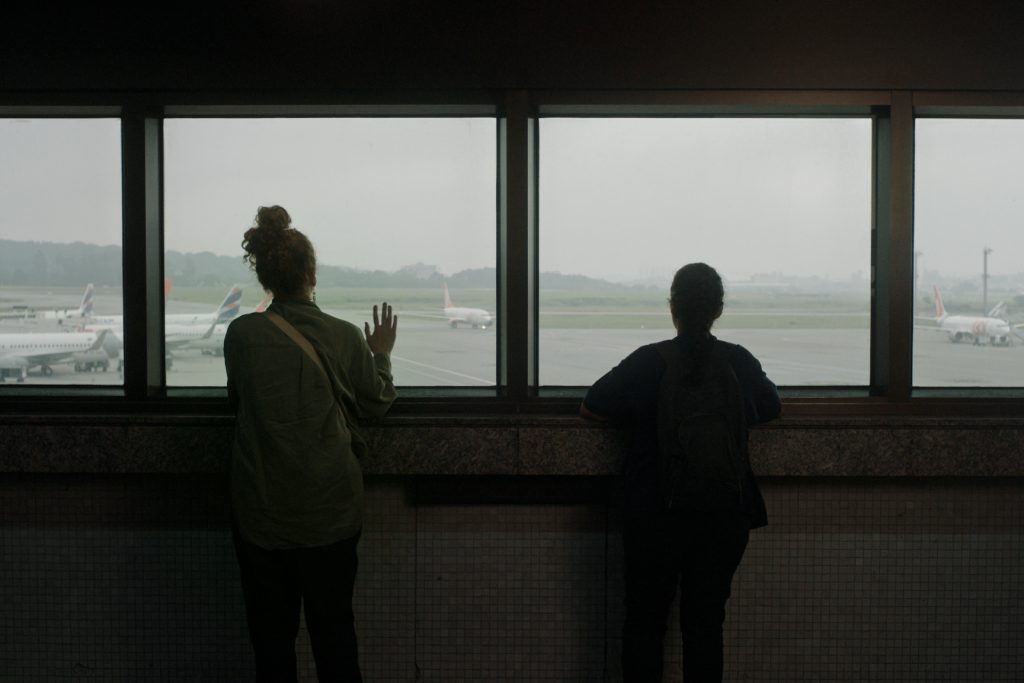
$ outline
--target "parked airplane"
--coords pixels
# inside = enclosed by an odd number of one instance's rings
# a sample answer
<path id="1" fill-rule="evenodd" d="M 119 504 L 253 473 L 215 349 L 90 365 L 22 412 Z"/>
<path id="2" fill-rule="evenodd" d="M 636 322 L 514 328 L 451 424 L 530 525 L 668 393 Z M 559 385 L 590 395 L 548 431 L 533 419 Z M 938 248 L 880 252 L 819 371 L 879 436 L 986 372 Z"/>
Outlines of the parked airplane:
<path id="1" fill-rule="evenodd" d="M 13 313 L 0 314 L 1 319 L 41 320 L 54 320 L 59 325 L 69 324 L 74 325 L 84 322 L 87 317 L 93 313 L 93 297 L 94 287 L 91 283 L 86 286 L 80 306 L 76 309 L 67 308 L 36 311 L 25 305 L 16 306 Z"/>
<path id="2" fill-rule="evenodd" d="M 165 325 L 165 333 L 164 344 L 166 369 L 172 369 L 175 357 L 170 352 L 196 343 L 205 343 L 210 340 L 216 328 L 220 326 L 217 322 L 213 322 L 208 325 L 174 324 Z M 96 327 L 110 333 L 110 342 L 105 348 L 111 358 L 117 358 L 118 371 L 123 373 L 124 357 L 123 330 L 115 327 Z M 223 333 L 220 340 L 221 348 L 223 345 Z"/>
<path id="3" fill-rule="evenodd" d="M 199 349 L 203 355 L 223 356 L 223 351 L 224 341 L 227 329 L 232 321 L 228 320 L 227 322 L 217 322 L 208 335 L 205 335 L 201 338 L 188 341 L 183 348 L 188 349 Z M 268 293 L 255 308 L 254 312 L 260 313 L 265 311 L 272 301 L 272 294 Z"/>
<path id="4" fill-rule="evenodd" d="M 456 328 L 461 324 L 469 324 L 474 328 L 478 328 L 485 329 L 493 324 L 493 316 L 486 310 L 477 308 L 457 307 L 453 305 L 447 285 L 447 283 L 443 283 L 444 303 L 444 313 L 448 320 L 449 327 Z"/>
<path id="5" fill-rule="evenodd" d="M 970 342 L 978 345 L 987 343 L 993 346 L 1009 346 L 1011 342 L 1011 329 L 1021 327 L 1022 325 L 1011 326 L 1006 320 L 995 316 L 1001 311 L 1005 311 L 1005 305 L 1001 301 L 986 316 L 950 315 L 946 312 L 939 288 L 933 285 L 936 308 L 935 320 L 938 329 L 946 332 L 950 341 L 954 343 Z"/>
<path id="6" fill-rule="evenodd" d="M 169 327 L 173 325 L 191 325 L 208 326 L 217 322 L 222 322 L 232 319 L 238 314 L 242 291 L 241 287 L 233 286 L 218 308 L 210 313 L 165 314 L 165 325 Z M 123 327 L 123 315 L 109 315 L 101 316 L 93 315 L 89 322 L 94 326 Z"/>
<path id="7" fill-rule="evenodd" d="M 86 320 L 93 314 L 93 305 L 94 285 L 90 282 L 86 287 L 81 303 L 77 310 L 51 311 L 44 312 L 43 318 L 53 318 L 57 320 L 58 324 L 77 324 Z"/>
<path id="8" fill-rule="evenodd" d="M 182 347 L 185 349 L 199 349 L 203 355 L 223 356 L 223 349 L 226 332 L 229 323 L 218 323 L 211 329 L 209 334 L 197 339 L 190 340 Z"/>
<path id="9" fill-rule="evenodd" d="M 215 312 L 204 314 L 171 314 L 165 315 L 165 324 L 203 325 L 229 321 L 238 315 L 243 289 L 235 284 L 230 290 Z"/>
<path id="10" fill-rule="evenodd" d="M 104 343 L 109 331 L 103 328 L 95 332 L 69 332 L 0 334 L 0 382 L 3 382 L 10 372 L 14 371 L 18 378 L 17 382 L 23 382 L 30 368 L 40 366 L 44 375 L 52 374 L 52 365 L 60 363 L 80 363 L 85 361 L 92 362 L 102 354 L 106 354 Z"/>

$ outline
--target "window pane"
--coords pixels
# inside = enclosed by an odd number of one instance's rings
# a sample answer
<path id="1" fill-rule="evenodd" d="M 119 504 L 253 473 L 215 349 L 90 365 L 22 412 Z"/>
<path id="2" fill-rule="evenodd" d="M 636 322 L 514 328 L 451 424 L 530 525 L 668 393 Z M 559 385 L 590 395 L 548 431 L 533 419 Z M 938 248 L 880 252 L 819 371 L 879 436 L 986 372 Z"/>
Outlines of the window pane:
<path id="1" fill-rule="evenodd" d="M 122 315 L 121 162 L 120 122 L 115 119 L 7 119 L 0 119 L 0 257 L 0 376 L 6 383 L 110 385 L 123 383 L 118 370 L 122 345 L 120 328 L 96 327 L 92 315 Z"/>
<path id="2" fill-rule="evenodd" d="M 540 122 L 540 380 L 545 385 L 589 385 L 639 345 L 675 336 L 666 302 L 673 273 L 685 263 L 703 261 L 715 267 L 725 280 L 726 307 L 714 330 L 721 339 L 745 345 L 761 360 L 770 378 L 783 385 L 867 385 L 869 379 L 871 188 L 871 119 L 654 119 L 551 119 Z"/>
<path id="3" fill-rule="evenodd" d="M 923 119 L 916 122 L 915 215 L 915 285 L 914 384 L 921 387 L 956 386 L 1002 387 L 1024 385 L 1024 269 L 1020 258 L 1024 248 L 1024 120 Z"/>
<path id="4" fill-rule="evenodd" d="M 261 205 L 285 206 L 297 227 L 309 236 L 318 253 L 317 303 L 323 310 L 360 326 L 372 320 L 371 307 L 387 300 L 399 316 L 399 336 L 392 359 L 396 384 L 408 386 L 493 386 L 496 382 L 494 321 L 496 273 L 496 122 L 489 118 L 348 119 L 181 119 L 165 121 L 165 273 L 169 280 L 167 336 L 187 340 L 171 349 L 174 367 L 167 373 L 169 386 L 221 386 L 226 381 L 221 354 L 224 324 L 217 324 L 206 340 L 193 338 L 205 335 L 210 323 L 182 324 L 169 316 L 198 313 L 212 316 L 233 285 L 242 287 L 241 313 L 253 311 L 265 294 L 242 261 L 241 239 Z M 455 306 L 445 307 L 445 285 Z"/>

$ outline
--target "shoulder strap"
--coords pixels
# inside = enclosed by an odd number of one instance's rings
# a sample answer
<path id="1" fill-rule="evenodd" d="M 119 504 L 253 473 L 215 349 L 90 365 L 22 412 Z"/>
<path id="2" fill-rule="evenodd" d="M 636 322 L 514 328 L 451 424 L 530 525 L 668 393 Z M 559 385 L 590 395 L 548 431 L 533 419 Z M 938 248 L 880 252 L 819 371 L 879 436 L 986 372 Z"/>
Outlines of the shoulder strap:
<path id="1" fill-rule="evenodd" d="M 335 390 L 334 380 L 331 374 L 325 367 L 319 356 L 306 337 L 299 332 L 295 327 L 280 315 L 270 310 L 264 310 L 263 314 L 300 347 L 306 354 L 325 375 L 335 399 L 335 403 L 352 439 L 352 446 L 357 457 L 361 457 L 368 451 L 368 446 L 356 423 L 351 417 L 342 400 Z"/>
<path id="2" fill-rule="evenodd" d="M 263 314 L 297 344 L 323 372 L 327 376 L 327 372 L 323 365 L 321 360 L 306 337 L 299 332 L 296 328 L 280 315 L 266 309 Z"/>

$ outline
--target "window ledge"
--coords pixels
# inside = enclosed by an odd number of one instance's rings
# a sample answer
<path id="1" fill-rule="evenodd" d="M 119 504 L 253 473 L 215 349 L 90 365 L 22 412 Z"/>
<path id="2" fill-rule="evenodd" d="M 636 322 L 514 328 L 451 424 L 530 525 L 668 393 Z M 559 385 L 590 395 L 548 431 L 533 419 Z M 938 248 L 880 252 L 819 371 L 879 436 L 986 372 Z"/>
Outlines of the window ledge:
<path id="1" fill-rule="evenodd" d="M 882 477 L 985 476 L 1024 477 L 1024 464 L 1019 445 L 1024 437 L 1024 419 L 1018 418 L 847 417 L 843 418 L 787 417 L 751 431 L 751 458 L 759 476 L 798 477 L 817 476 Z M 373 451 L 362 463 L 367 475 L 574 476 L 618 476 L 630 440 L 625 430 L 568 416 L 527 415 L 431 416 L 393 416 L 365 430 Z M 225 473 L 230 459 L 232 420 L 228 415 L 61 415 L 0 415 L 0 472 L 51 473 Z"/>

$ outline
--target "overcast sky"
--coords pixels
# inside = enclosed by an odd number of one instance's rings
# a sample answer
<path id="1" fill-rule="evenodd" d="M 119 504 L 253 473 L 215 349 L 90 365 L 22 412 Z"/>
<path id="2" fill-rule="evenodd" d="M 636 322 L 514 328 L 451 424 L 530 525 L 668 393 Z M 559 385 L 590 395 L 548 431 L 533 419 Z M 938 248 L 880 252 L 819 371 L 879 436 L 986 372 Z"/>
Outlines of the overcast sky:
<path id="1" fill-rule="evenodd" d="M 870 272 L 871 128 L 868 119 L 542 119 L 540 127 L 541 269 L 620 279 L 663 278 L 684 262 L 705 259 L 732 280 L 769 272 L 845 279 Z M 168 120 L 165 125 L 166 247 L 239 256 L 241 237 L 260 205 L 282 204 L 314 242 L 322 263 L 391 270 L 418 261 L 438 265 L 444 273 L 495 265 L 495 121 L 486 119 L 266 119 L 262 120 Z M 1024 120 L 922 120 L 917 124 L 916 243 L 922 269 L 965 278 L 980 273 L 982 248 L 991 246 L 990 273 L 1024 272 L 1019 256 L 1024 252 Z M 0 239 L 120 244 L 119 130 L 117 120 L 0 120 Z"/>

